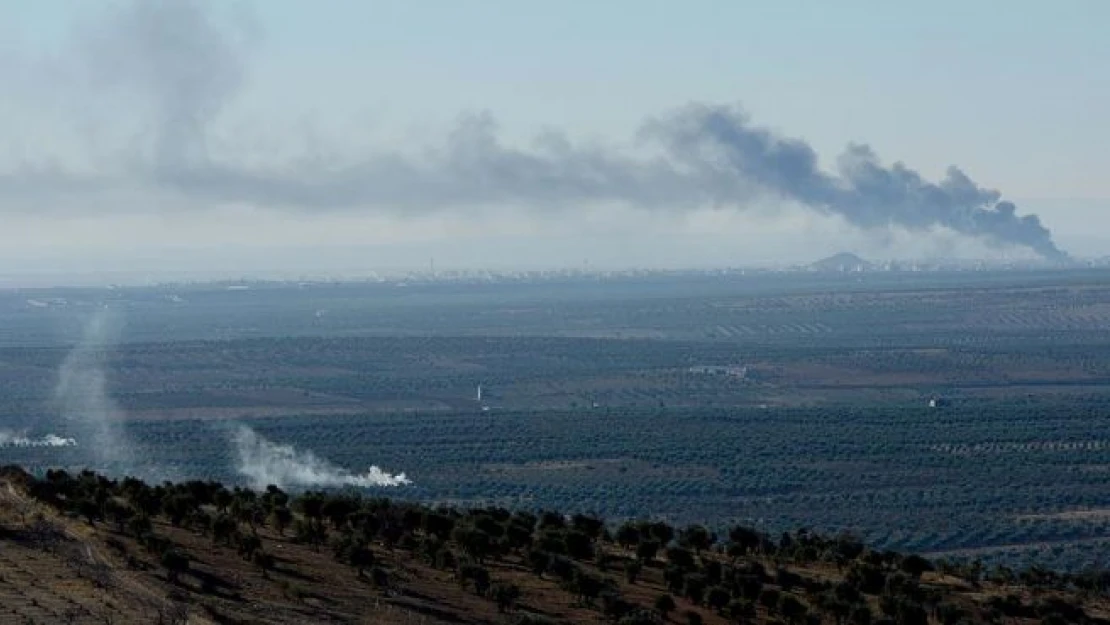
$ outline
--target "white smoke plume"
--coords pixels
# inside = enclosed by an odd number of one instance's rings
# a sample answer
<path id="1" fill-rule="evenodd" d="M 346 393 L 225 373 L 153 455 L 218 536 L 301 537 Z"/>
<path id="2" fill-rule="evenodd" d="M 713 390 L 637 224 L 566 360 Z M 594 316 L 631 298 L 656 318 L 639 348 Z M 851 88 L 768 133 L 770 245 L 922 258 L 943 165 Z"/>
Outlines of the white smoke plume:
<path id="1" fill-rule="evenodd" d="M 46 435 L 38 438 L 29 437 L 25 432 L 14 432 L 10 430 L 0 430 L 0 448 L 7 447 L 72 447 L 77 445 L 76 439 L 69 437 L 62 437 L 52 433 Z"/>
<path id="2" fill-rule="evenodd" d="M 127 470 L 133 466 L 131 446 L 123 430 L 123 412 L 109 397 L 105 362 L 115 335 L 116 321 L 107 309 L 101 309 L 89 319 L 84 328 L 82 338 L 66 357 L 59 370 L 54 399 L 56 405 L 90 455 L 88 459 L 103 469 Z"/>
<path id="3" fill-rule="evenodd" d="M 400 486 L 412 483 L 403 473 L 392 475 L 373 465 L 365 473 L 355 474 L 315 456 L 311 451 L 300 451 L 289 445 L 277 444 L 261 436 L 249 427 L 239 426 L 232 439 L 238 454 L 238 472 L 248 479 L 252 488 L 261 489 L 271 484 L 281 487 L 334 487 L 351 486 L 363 488 Z"/>

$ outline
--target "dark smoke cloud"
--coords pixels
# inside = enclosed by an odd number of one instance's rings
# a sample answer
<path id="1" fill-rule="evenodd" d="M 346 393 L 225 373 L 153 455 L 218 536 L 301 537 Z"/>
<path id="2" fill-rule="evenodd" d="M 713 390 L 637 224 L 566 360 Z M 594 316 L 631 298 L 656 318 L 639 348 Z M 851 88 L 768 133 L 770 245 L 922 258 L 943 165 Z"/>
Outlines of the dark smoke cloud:
<path id="1" fill-rule="evenodd" d="M 731 193 L 737 178 L 820 211 L 837 214 L 861 229 L 900 227 L 918 232 L 940 226 L 993 243 L 1026 246 L 1049 260 L 1064 261 L 1068 257 L 1053 244 L 1050 233 L 1035 215 L 1018 216 L 1014 204 L 1001 200 L 1000 192 L 980 187 L 955 165 L 948 168 L 945 178 L 934 184 L 900 162 L 886 168 L 869 146 L 853 144 L 837 159 L 837 177 L 820 171 L 816 152 L 802 140 L 777 136 L 766 129 L 752 126 L 742 111 L 732 107 L 695 104 L 645 126 L 644 133 L 662 141 L 680 162 L 723 185 L 714 193 L 716 202 L 726 205 L 740 203 Z"/>
<path id="2" fill-rule="evenodd" d="M 655 156 L 646 158 L 603 147 L 577 145 L 558 133 L 549 133 L 527 149 L 502 144 L 490 114 L 467 116 L 440 145 L 404 152 L 370 151 L 343 164 L 324 166 L 310 153 L 284 167 L 254 166 L 209 155 L 210 126 L 244 85 L 251 38 L 217 19 L 212 7 L 198 0 L 137 0 L 107 16 L 85 35 L 84 68 L 98 86 L 119 88 L 147 103 L 153 122 L 142 150 L 128 152 L 124 169 L 132 183 L 211 203 L 236 202 L 295 210 L 384 210 L 407 213 L 499 205 L 548 210 L 615 202 L 648 209 L 686 209 L 709 205 L 738 210 L 769 199 L 783 200 L 842 218 L 865 231 L 888 231 L 891 227 L 924 232 L 941 226 L 992 244 L 1024 246 L 1053 261 L 1067 260 L 1035 215 L 1022 216 L 996 191 L 983 188 L 954 166 L 940 182 L 931 182 L 899 162 L 886 167 L 868 146 L 852 145 L 838 158 L 836 173 L 821 171 L 815 151 L 803 140 L 781 136 L 752 124 L 739 107 L 692 104 L 645 122 L 637 138 Z M 7 180 L 0 172 L 0 187 L 26 189 Z"/>

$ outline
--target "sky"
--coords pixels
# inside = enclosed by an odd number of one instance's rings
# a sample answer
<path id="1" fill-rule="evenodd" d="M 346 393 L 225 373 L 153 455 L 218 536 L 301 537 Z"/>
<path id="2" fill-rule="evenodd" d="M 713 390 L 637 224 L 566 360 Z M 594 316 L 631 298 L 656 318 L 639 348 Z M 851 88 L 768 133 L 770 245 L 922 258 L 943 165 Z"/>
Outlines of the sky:
<path id="1" fill-rule="evenodd" d="M 1110 17 L 1110 2 L 1075 0 L 1059 2 L 699 1 L 376 1 L 14 0 L 0 4 L 0 132 L 8 139 L 0 150 L 0 275 L 135 272 L 145 275 L 388 271 L 410 268 L 474 268 L 727 266 L 803 261 L 847 249 L 874 258 L 1102 256 L 1110 249 L 1110 150 L 1110 42 L 1100 30 Z"/>

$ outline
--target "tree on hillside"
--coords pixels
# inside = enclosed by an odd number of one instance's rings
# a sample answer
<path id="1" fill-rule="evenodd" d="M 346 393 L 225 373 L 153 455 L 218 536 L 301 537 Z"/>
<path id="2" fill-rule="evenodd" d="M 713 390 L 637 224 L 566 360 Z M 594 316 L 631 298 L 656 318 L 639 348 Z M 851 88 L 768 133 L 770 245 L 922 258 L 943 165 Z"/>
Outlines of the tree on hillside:
<path id="1" fill-rule="evenodd" d="M 391 579 L 387 570 L 379 566 L 374 566 L 371 571 L 371 581 L 376 588 L 383 589 L 388 589 L 390 586 Z"/>
<path id="2" fill-rule="evenodd" d="M 515 551 L 520 551 L 531 547 L 533 543 L 533 532 L 532 525 L 525 525 L 525 522 L 514 517 L 507 526 L 505 532 L 505 537 L 510 548 Z"/>
<path id="3" fill-rule="evenodd" d="M 503 613 L 511 611 L 521 594 L 519 587 L 514 584 L 508 583 L 498 584 L 494 590 L 494 597 L 498 605 L 498 611 Z"/>
<path id="4" fill-rule="evenodd" d="M 805 619 L 808 612 L 808 606 L 795 595 L 788 593 L 783 593 L 780 598 L 778 604 L 779 612 L 786 618 L 789 623 L 796 625 L 802 623 Z"/>
<path id="5" fill-rule="evenodd" d="M 594 600 L 597 599 L 605 588 L 605 581 L 600 578 L 581 569 L 577 569 L 571 581 L 568 585 L 568 589 L 576 595 L 582 604 L 589 606 L 593 605 Z"/>
<path id="6" fill-rule="evenodd" d="M 295 541 L 310 545 L 314 551 L 319 551 L 320 545 L 325 543 L 327 539 L 326 530 L 322 523 L 315 523 L 306 519 L 296 518 L 292 525 L 293 537 Z"/>
<path id="7" fill-rule="evenodd" d="M 705 596 L 706 605 L 720 613 L 731 600 L 731 593 L 725 588 L 721 586 L 714 586 L 709 588 Z"/>
<path id="8" fill-rule="evenodd" d="M 127 523 L 128 532 L 135 538 L 140 538 L 151 531 L 153 526 L 148 516 L 132 516 Z"/>
<path id="9" fill-rule="evenodd" d="M 302 514 L 308 520 L 313 523 L 320 523 L 323 517 L 323 509 L 326 499 L 323 493 L 310 491 L 303 494 L 294 501 L 294 508 Z"/>
<path id="10" fill-rule="evenodd" d="M 760 575 L 750 574 L 745 574 L 738 577 L 737 582 L 741 596 L 745 599 L 751 601 L 757 601 L 763 589 L 763 580 Z"/>
<path id="11" fill-rule="evenodd" d="M 687 570 L 695 568 L 695 564 L 694 555 L 688 550 L 682 547 L 673 546 L 666 549 L 666 553 L 667 561 L 674 565 Z"/>
<path id="12" fill-rule="evenodd" d="M 320 507 L 320 515 L 328 520 L 332 525 L 332 529 L 338 530 L 347 525 L 349 517 L 355 513 L 359 508 L 360 504 L 354 497 L 342 495 L 337 495 L 326 498 Z"/>
<path id="13" fill-rule="evenodd" d="M 624 569 L 626 580 L 629 584 L 635 584 L 642 569 L 642 564 L 637 560 L 629 560 L 625 565 Z"/>
<path id="14" fill-rule="evenodd" d="M 167 516 L 171 524 L 175 527 L 180 526 L 198 507 L 196 499 L 187 494 L 175 494 L 166 495 L 162 502 L 162 510 Z"/>
<path id="15" fill-rule="evenodd" d="M 375 565 L 376 559 L 372 550 L 363 542 L 357 541 L 349 549 L 347 555 L 347 563 L 355 569 L 358 577 L 363 577 L 365 570 L 371 568 Z"/>
<path id="16" fill-rule="evenodd" d="M 457 526 L 452 533 L 452 538 L 466 554 L 470 556 L 480 563 L 493 552 L 493 542 L 489 535 L 482 531 L 472 527 L 466 526 Z"/>
<path id="17" fill-rule="evenodd" d="M 669 565 L 664 569 L 663 576 L 664 582 L 671 593 L 681 595 L 683 591 L 685 583 L 685 571 L 681 568 L 674 565 Z"/>
<path id="18" fill-rule="evenodd" d="M 212 521 L 212 540 L 214 544 L 223 543 L 230 547 L 238 531 L 238 526 L 236 522 L 233 518 L 226 514 L 221 513 Z"/>
<path id="19" fill-rule="evenodd" d="M 90 526 L 94 525 L 95 521 L 101 517 L 101 509 L 93 499 L 89 498 L 80 498 L 77 503 L 77 511 L 86 521 Z"/>
<path id="20" fill-rule="evenodd" d="M 566 551 L 567 555 L 576 560 L 583 561 L 588 560 L 594 557 L 594 547 L 593 540 L 585 532 L 573 529 L 565 532 L 563 539 L 566 546 Z"/>
<path id="21" fill-rule="evenodd" d="M 636 554 L 638 559 L 644 562 L 650 562 L 654 560 L 661 544 L 655 540 L 646 540 L 641 542 L 638 544 Z"/>
<path id="22" fill-rule="evenodd" d="M 681 542 L 693 549 L 699 556 L 701 552 L 710 548 L 714 542 L 716 538 L 710 531 L 703 526 L 699 525 L 691 525 L 681 532 Z"/>
<path id="23" fill-rule="evenodd" d="M 233 498 L 231 493 L 225 488 L 222 487 L 213 494 L 213 502 L 218 512 L 223 513 L 227 513 L 232 502 Z"/>
<path id="24" fill-rule="evenodd" d="M 206 510 L 198 509 L 191 514 L 188 522 L 191 527 L 200 532 L 201 536 L 206 537 L 210 534 L 213 521 L 212 517 Z"/>
<path id="25" fill-rule="evenodd" d="M 171 583 L 176 583 L 180 575 L 188 571 L 189 567 L 189 558 L 181 552 L 175 549 L 168 549 L 161 555 L 161 564 L 167 571 L 167 580 Z"/>
<path id="26" fill-rule="evenodd" d="M 258 550 L 253 553 L 252 559 L 254 563 L 262 572 L 262 577 L 269 579 L 269 571 L 274 567 L 275 559 L 273 555 L 262 550 Z"/>
<path id="27" fill-rule="evenodd" d="M 696 605 L 700 605 L 704 599 L 707 584 L 704 576 L 696 573 L 692 573 L 684 576 L 683 581 L 683 593 L 686 598 Z"/>
<path id="28" fill-rule="evenodd" d="M 505 524 L 499 521 L 492 516 L 485 514 L 480 514 L 471 518 L 470 523 L 473 527 L 489 535 L 493 540 L 501 537 L 505 534 L 506 530 Z"/>
<path id="29" fill-rule="evenodd" d="M 581 532 L 586 535 L 592 540 L 596 540 L 600 538 L 605 525 L 604 521 L 596 517 L 580 514 L 576 514 L 572 516 L 571 525 L 574 529 Z"/>
<path id="30" fill-rule="evenodd" d="M 563 582 L 570 582 L 578 571 L 578 567 L 569 559 L 558 555 L 552 555 L 549 565 L 549 572 Z"/>
<path id="31" fill-rule="evenodd" d="M 538 549 L 530 549 L 527 555 L 530 570 L 537 576 L 542 578 L 543 574 L 548 570 L 551 560 L 551 556 L 548 552 Z"/>
<path id="32" fill-rule="evenodd" d="M 654 608 L 657 610 L 663 615 L 664 619 L 667 619 L 672 611 L 676 609 L 677 605 L 673 597 L 669 594 L 661 594 L 654 600 Z"/>
<path id="33" fill-rule="evenodd" d="M 757 614 L 756 606 L 750 601 L 744 600 L 734 600 L 727 605 L 725 611 L 731 620 L 737 623 L 744 623 L 754 621 Z"/>
<path id="34" fill-rule="evenodd" d="M 853 606 L 849 616 L 849 622 L 853 625 L 870 625 L 873 621 L 873 613 L 869 606 L 865 603 L 860 603 Z"/>
<path id="35" fill-rule="evenodd" d="M 281 489 L 277 486 L 272 484 L 267 486 L 266 490 L 262 495 L 260 499 L 264 507 L 269 510 L 287 506 L 290 497 Z"/>
<path id="36" fill-rule="evenodd" d="M 564 530 L 552 529 L 548 528 L 540 531 L 538 536 L 534 541 L 536 547 L 553 554 L 560 555 L 567 555 L 567 549 Z"/>
<path id="37" fill-rule="evenodd" d="M 475 593 L 479 595 L 485 595 L 489 588 L 491 583 L 491 578 L 488 570 L 480 565 L 472 564 L 464 564 L 459 567 L 457 578 L 460 585 L 464 588 L 469 584 L 473 584 Z"/>
<path id="38" fill-rule="evenodd" d="M 135 510 L 128 505 L 121 503 L 114 498 L 108 500 L 104 506 L 104 513 L 107 519 L 115 525 L 115 531 L 121 535 L 125 532 L 128 521 L 135 515 Z"/>
<path id="39" fill-rule="evenodd" d="M 640 532 L 636 524 L 632 522 L 624 522 L 618 529 L 616 536 L 617 543 L 627 549 L 637 545 L 640 542 L 641 536 Z"/>
<path id="40" fill-rule="evenodd" d="M 675 536 L 674 528 L 664 522 L 652 522 L 647 525 L 647 535 L 658 542 L 661 546 L 665 546 L 673 540 Z M 642 529 L 641 534 L 645 533 Z"/>
<path id="41" fill-rule="evenodd" d="M 254 554 L 262 548 L 262 542 L 259 536 L 253 532 L 240 535 L 238 542 L 238 552 L 241 557 L 248 561 L 253 560 Z"/>
<path id="42" fill-rule="evenodd" d="M 770 612 L 776 612 L 778 608 L 781 594 L 779 590 L 775 588 L 764 588 L 761 592 L 758 599 L 760 604 Z"/>
<path id="43" fill-rule="evenodd" d="M 916 579 L 921 577 L 923 573 L 934 570 L 931 562 L 919 555 L 913 554 L 902 558 L 900 565 L 901 570 Z"/>
<path id="44" fill-rule="evenodd" d="M 455 520 L 448 515 L 437 511 L 426 511 L 422 520 L 422 527 L 425 532 L 436 536 L 442 541 L 446 541 L 450 536 L 455 524 Z M 527 533 L 531 534 L 531 525 Z"/>
<path id="45" fill-rule="evenodd" d="M 833 617 L 833 620 L 838 624 L 844 623 L 850 614 L 852 608 L 851 604 L 838 598 L 833 592 L 826 592 L 818 596 L 816 606 L 823 612 Z"/>
<path id="46" fill-rule="evenodd" d="M 541 530 L 548 529 L 564 529 L 566 526 L 565 518 L 559 513 L 551 511 L 543 511 L 540 516 L 537 529 Z"/>
<path id="47" fill-rule="evenodd" d="M 762 542 L 762 537 L 756 530 L 742 526 L 734 526 L 729 531 L 729 540 L 731 544 L 735 546 L 736 552 L 738 556 L 746 555 L 757 550 Z"/>
<path id="48" fill-rule="evenodd" d="M 290 509 L 284 505 L 274 505 L 269 514 L 270 521 L 280 536 L 284 536 L 286 529 L 290 526 L 293 521 L 293 515 Z"/>
<path id="49" fill-rule="evenodd" d="M 364 507 L 349 517 L 349 524 L 353 530 L 367 542 L 373 541 L 380 533 L 383 525 L 383 521 L 378 515 L 378 513 Z M 445 537 L 440 540 L 446 540 Z"/>

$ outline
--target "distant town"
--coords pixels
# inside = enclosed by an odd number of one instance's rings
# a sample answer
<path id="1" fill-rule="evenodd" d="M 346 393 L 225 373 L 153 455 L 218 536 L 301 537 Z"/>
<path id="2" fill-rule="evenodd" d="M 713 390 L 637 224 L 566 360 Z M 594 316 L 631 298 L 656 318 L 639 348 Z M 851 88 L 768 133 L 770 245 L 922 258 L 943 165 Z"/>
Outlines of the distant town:
<path id="1" fill-rule="evenodd" d="M 818 273 L 838 274 L 849 273 L 894 273 L 1002 271 L 1023 271 L 1061 269 L 1110 268 L 1110 257 L 1078 260 L 1072 264 L 1063 266 L 1040 259 L 1006 260 L 952 259 L 909 261 L 903 260 L 868 260 L 847 251 L 809 263 L 756 266 L 663 269 L 651 268 L 603 269 L 589 268 L 564 268 L 521 270 L 448 269 L 381 273 L 370 271 L 360 275 L 348 273 L 342 277 L 305 277 L 302 282 L 367 282 L 390 283 L 401 287 L 435 283 L 528 283 L 549 281 L 642 279 L 693 276 L 731 276 Z M 245 280 L 228 282 L 228 289 L 240 288 L 250 282 L 295 282 L 299 280 Z"/>
<path id="2" fill-rule="evenodd" d="M 1004 260 L 968 259 L 900 260 L 869 260 L 851 252 L 843 252 L 812 262 L 791 264 L 662 269 L 654 268 L 609 269 L 582 267 L 520 270 L 502 269 L 436 269 L 433 263 L 427 269 L 382 271 L 370 269 L 333 272 L 273 272 L 262 274 L 182 275 L 178 277 L 161 276 L 157 277 L 115 273 L 98 275 L 54 277 L 44 274 L 30 276 L 0 275 L 0 288 L 100 287 L 223 286 L 229 290 L 241 290 L 266 286 L 333 283 L 358 283 L 400 287 L 440 284 L 510 284 L 577 281 L 644 280 L 689 277 L 769 276 L 777 274 L 807 274 L 994 272 L 1110 268 L 1110 256 L 1077 260 L 1065 265 L 1039 259 Z"/>

